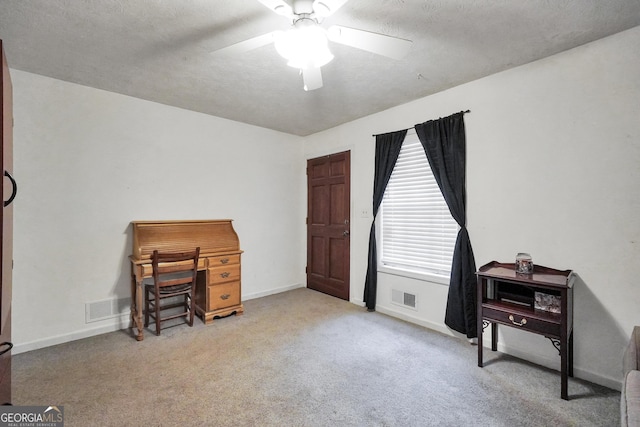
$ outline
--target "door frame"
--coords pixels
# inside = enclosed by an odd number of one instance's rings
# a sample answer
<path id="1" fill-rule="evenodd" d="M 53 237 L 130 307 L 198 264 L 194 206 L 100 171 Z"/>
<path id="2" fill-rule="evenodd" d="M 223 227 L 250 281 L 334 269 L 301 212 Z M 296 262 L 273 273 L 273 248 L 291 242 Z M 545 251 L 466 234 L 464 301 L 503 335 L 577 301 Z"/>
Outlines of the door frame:
<path id="1" fill-rule="evenodd" d="M 310 222 L 311 210 L 310 177 L 308 167 L 313 160 L 328 159 L 332 157 L 345 155 L 346 164 L 344 176 L 345 178 L 345 196 L 344 205 L 346 221 L 342 226 L 340 233 L 346 232 L 345 238 L 346 246 L 342 253 L 347 258 L 342 260 L 344 264 L 343 271 L 343 279 L 344 285 L 337 294 L 332 293 L 332 290 L 315 289 L 333 296 L 350 301 L 351 289 L 351 265 L 350 261 L 351 257 L 351 207 L 352 202 L 351 195 L 351 158 L 352 148 L 319 155 L 312 155 L 306 158 L 306 164 L 305 166 L 307 179 L 306 184 L 307 194 L 306 230 L 306 266 L 305 270 L 307 287 L 314 289 L 314 287 L 310 286 L 310 278 L 311 246 L 310 242 L 311 232 L 311 226 Z M 327 264 L 326 269 L 327 273 L 331 271 L 331 258 L 329 254 L 330 248 L 325 249 Z M 339 228 L 338 224 L 334 224 L 334 229 Z"/>

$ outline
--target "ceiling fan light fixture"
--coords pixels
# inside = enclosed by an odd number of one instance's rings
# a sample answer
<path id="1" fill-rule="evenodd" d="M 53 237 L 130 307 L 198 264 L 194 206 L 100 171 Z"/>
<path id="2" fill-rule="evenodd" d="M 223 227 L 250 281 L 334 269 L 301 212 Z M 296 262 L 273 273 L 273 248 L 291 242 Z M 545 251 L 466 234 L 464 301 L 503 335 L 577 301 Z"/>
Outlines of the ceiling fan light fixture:
<path id="1" fill-rule="evenodd" d="M 274 9 L 274 12 L 279 15 L 281 15 L 287 17 L 291 16 L 293 13 L 292 7 L 286 4 L 279 4 L 281 5 L 277 5 Z"/>
<path id="2" fill-rule="evenodd" d="M 313 9 L 316 16 L 321 17 L 326 17 L 330 16 L 332 12 L 331 9 L 325 2 L 316 0 L 313 5 Z"/>
<path id="3" fill-rule="evenodd" d="M 302 69 L 318 68 L 330 62 L 334 57 L 328 47 L 328 40 L 324 29 L 317 25 L 312 25 L 293 28 L 285 32 L 276 32 L 274 35 L 274 42 L 276 50 L 283 58 L 287 59 L 287 65 L 295 68 Z"/>

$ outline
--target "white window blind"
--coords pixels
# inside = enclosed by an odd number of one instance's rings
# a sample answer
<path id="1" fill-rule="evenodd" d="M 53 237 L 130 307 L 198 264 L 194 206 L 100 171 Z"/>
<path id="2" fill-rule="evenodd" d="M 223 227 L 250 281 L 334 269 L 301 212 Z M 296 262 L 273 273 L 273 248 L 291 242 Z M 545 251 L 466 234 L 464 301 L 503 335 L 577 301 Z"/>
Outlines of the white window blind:
<path id="1" fill-rule="evenodd" d="M 381 264 L 385 266 L 408 271 L 449 277 L 453 253 L 458 230 L 458 225 L 452 217 L 431 170 L 423 148 L 416 134 L 407 134 L 402 146 L 398 159 L 385 192 L 381 208 Z"/>

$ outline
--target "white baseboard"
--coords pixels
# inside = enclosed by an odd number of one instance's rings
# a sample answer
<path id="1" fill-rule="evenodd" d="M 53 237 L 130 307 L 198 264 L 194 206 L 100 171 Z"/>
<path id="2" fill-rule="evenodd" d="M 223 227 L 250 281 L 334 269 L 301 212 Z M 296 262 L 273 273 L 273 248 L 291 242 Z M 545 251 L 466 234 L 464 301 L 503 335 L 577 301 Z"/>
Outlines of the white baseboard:
<path id="1" fill-rule="evenodd" d="M 348 301 L 356 305 L 363 307 L 366 305 L 362 299 L 360 299 L 352 298 Z"/>
<path id="2" fill-rule="evenodd" d="M 266 291 L 243 295 L 243 301 L 259 298 L 288 291 L 294 289 L 306 287 L 306 285 L 302 284 L 294 284 L 292 285 L 286 286 L 278 288 L 271 289 Z"/>
<path id="3" fill-rule="evenodd" d="M 120 330 L 130 327 L 130 313 L 126 313 L 112 319 L 106 324 L 96 327 L 45 338 L 15 345 L 12 350 L 12 354 L 18 354 L 64 343 Z"/>
<path id="4" fill-rule="evenodd" d="M 542 366 L 559 371 L 560 369 L 559 356 L 556 358 L 551 358 L 527 352 L 525 352 L 513 347 L 506 346 L 499 342 L 498 345 L 498 351 L 530 362 Z M 619 391 L 621 390 L 622 384 L 621 380 L 607 377 L 582 368 L 574 364 L 574 377 L 613 389 Z M 485 346 L 485 351 L 490 351 L 490 340 L 487 346 Z"/>
<path id="5" fill-rule="evenodd" d="M 49 337 L 28 342 L 15 344 L 12 350 L 13 355 L 77 340 L 129 328 L 130 326 L 130 313 L 128 312 L 108 320 L 101 321 L 102 325 L 65 334 Z M 291 290 L 306 286 L 301 283 L 247 295 L 243 295 L 243 301 L 258 298 Z"/>
<path id="6" fill-rule="evenodd" d="M 447 335 L 462 339 L 466 338 L 450 329 L 443 323 L 437 323 L 428 321 L 385 307 L 376 306 L 376 311 L 394 317 L 404 320 Z M 516 348 L 506 346 L 499 342 L 498 345 L 498 351 L 526 361 L 552 369 L 559 370 L 559 361 L 554 359 L 521 351 Z M 574 377 L 613 389 L 620 391 L 623 383 L 618 379 L 607 377 L 582 368 L 574 364 Z M 488 343 L 490 350 L 490 340 Z M 471 362 L 476 363 L 475 359 Z"/>
<path id="7" fill-rule="evenodd" d="M 130 328 L 130 314 L 127 313 L 112 319 L 111 322 L 101 326 L 24 343 L 16 344 L 12 350 L 12 354 L 18 354 L 102 334 Z M 462 339 L 462 335 L 453 332 L 443 323 L 439 323 L 428 321 L 385 307 L 377 306 L 376 311 L 426 328 L 446 335 Z M 498 342 L 498 351 L 552 369 L 558 369 L 558 360 L 520 351 L 516 348 L 510 347 Z M 574 365 L 574 377 L 620 391 L 622 386 L 621 380 L 604 376 Z M 242 300 L 249 300 L 267 296 L 305 287 L 305 284 L 294 284 L 287 286 L 273 289 L 266 291 L 244 295 Z M 364 302 L 358 299 L 351 299 L 351 303 L 364 307 Z"/>
<path id="8" fill-rule="evenodd" d="M 447 326 L 442 323 L 437 323 L 429 321 L 426 321 L 417 317 L 409 315 L 405 313 L 400 312 L 387 307 L 376 306 L 376 311 L 394 317 L 407 321 L 444 334 L 447 335 L 457 337 Z"/>

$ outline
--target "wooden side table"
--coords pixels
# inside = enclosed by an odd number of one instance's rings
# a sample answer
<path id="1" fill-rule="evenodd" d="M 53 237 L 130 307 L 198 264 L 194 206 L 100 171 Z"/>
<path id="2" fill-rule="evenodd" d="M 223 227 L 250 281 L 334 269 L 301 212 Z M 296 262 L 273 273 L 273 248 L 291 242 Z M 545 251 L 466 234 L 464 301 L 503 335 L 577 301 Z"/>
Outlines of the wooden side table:
<path id="1" fill-rule="evenodd" d="M 521 329 L 547 337 L 558 351 L 561 358 L 561 398 L 568 401 L 568 376 L 573 376 L 573 284 L 576 278 L 571 270 L 559 270 L 537 265 L 531 274 L 522 274 L 516 272 L 514 263 L 500 263 L 493 261 L 481 267 L 477 273 L 477 302 L 478 366 L 483 367 L 483 330 L 491 324 L 491 351 L 497 351 L 498 324 Z"/>

